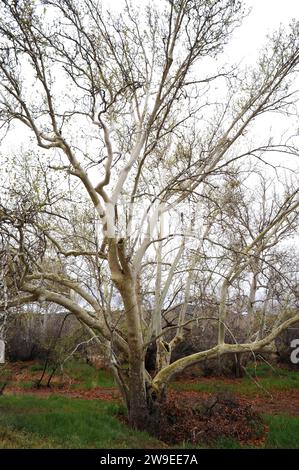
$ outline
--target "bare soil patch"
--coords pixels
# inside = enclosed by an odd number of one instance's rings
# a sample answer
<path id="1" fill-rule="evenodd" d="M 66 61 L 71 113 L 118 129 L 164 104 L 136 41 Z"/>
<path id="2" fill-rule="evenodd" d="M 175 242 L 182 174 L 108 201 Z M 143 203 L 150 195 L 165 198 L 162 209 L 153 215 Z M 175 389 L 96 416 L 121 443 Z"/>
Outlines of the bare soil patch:
<path id="1" fill-rule="evenodd" d="M 269 394 L 265 392 L 252 396 L 247 396 L 246 394 L 234 393 L 234 396 L 237 397 L 240 402 L 249 403 L 256 411 L 268 414 L 285 414 L 293 416 L 299 416 L 299 390 L 295 389 L 291 390 L 271 390 Z M 196 382 L 204 383 L 213 386 L 213 383 L 218 384 L 220 379 L 223 384 L 234 386 L 242 383 L 242 379 L 232 379 L 224 377 L 211 377 L 207 378 L 204 378 L 184 380 L 182 379 L 178 382 L 189 384 Z M 212 395 L 212 393 L 199 391 L 176 391 L 176 394 L 179 394 L 186 399 L 190 397 L 206 399 Z M 217 390 L 217 386 L 215 386 L 215 390 Z"/>
<path id="2" fill-rule="evenodd" d="M 27 394 L 47 397 L 51 395 L 60 395 L 73 398 L 94 399 L 113 401 L 122 399 L 118 390 L 116 387 L 97 387 L 87 390 L 80 387 L 80 382 L 68 376 L 62 382 L 61 377 L 53 377 L 50 387 L 41 386 L 38 390 L 35 386 L 22 387 L 23 383 L 33 381 L 40 377 L 41 371 L 31 371 L 30 366 L 34 365 L 34 362 L 29 362 L 25 368 L 23 363 L 13 363 L 9 365 L 13 376 L 13 384 L 8 384 L 3 393 Z M 271 414 L 287 414 L 293 416 L 299 416 L 299 390 L 271 390 L 271 396 L 266 393 L 254 396 L 248 396 L 241 394 L 232 394 L 242 405 L 250 405 L 256 412 Z M 167 394 L 171 397 L 177 396 L 182 404 L 186 403 L 190 406 L 196 405 L 200 401 L 205 401 L 211 398 L 214 394 L 213 393 L 198 391 L 171 391 Z M 207 378 L 191 379 L 184 378 L 178 381 L 184 383 L 192 383 L 196 382 L 205 383 L 211 385 L 219 383 L 219 377 L 215 378 L 211 377 Z M 242 379 L 221 378 L 221 382 L 231 385 L 236 385 L 242 382 Z M 74 390 L 73 385 L 77 385 Z"/>

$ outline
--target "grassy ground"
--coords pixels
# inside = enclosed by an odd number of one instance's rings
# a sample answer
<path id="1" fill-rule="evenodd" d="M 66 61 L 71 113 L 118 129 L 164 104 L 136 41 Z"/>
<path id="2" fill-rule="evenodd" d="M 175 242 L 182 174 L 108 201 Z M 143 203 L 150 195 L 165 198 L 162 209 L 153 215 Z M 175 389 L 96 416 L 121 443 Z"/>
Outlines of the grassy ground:
<path id="1" fill-rule="evenodd" d="M 97 369 L 90 364 L 79 361 L 72 360 L 67 362 L 63 367 L 57 369 L 51 382 L 51 385 L 65 385 L 72 389 L 92 390 L 98 387 L 105 388 L 116 387 L 115 382 L 111 374 L 107 371 L 101 369 Z M 44 368 L 44 364 L 37 362 L 33 364 L 24 362 L 25 363 L 18 363 L 17 366 L 18 372 L 24 373 L 24 377 L 21 377 L 21 380 L 17 380 L 14 376 L 13 364 L 6 364 L 5 369 L 1 368 L 0 384 L 8 380 L 10 386 L 12 387 L 16 386 L 23 389 L 29 389 L 33 387 L 41 376 Z M 52 370 L 51 365 L 46 369 L 46 373 L 42 383 L 44 386 L 47 382 L 48 376 Z"/>
<path id="2" fill-rule="evenodd" d="M 147 434 L 134 431 L 118 420 L 116 416 L 121 410 L 120 405 L 110 403 L 97 400 L 84 400 L 53 396 L 46 398 L 41 398 L 30 396 L 8 396 L 0 396 L 0 448 L 112 448 L 158 448 L 165 447 L 165 445 Z M 265 448 L 299 448 L 299 418 L 284 416 L 266 416 L 265 420 L 269 428 Z M 225 439 L 216 442 L 212 447 L 219 448 L 241 448 L 240 444 L 236 441 Z M 187 448 L 191 447 L 186 444 L 181 447 Z"/>
<path id="3" fill-rule="evenodd" d="M 230 392 L 238 394 L 243 394 L 248 396 L 259 395 L 265 395 L 266 392 L 270 393 L 275 390 L 290 390 L 299 389 L 299 372 L 280 368 L 272 368 L 266 364 L 260 364 L 257 366 L 253 365 L 247 366 L 245 377 L 239 380 L 231 381 L 227 381 L 223 378 L 215 379 L 213 376 L 212 380 L 199 378 L 198 380 L 186 381 L 177 381 L 172 383 L 171 387 L 176 390 L 185 391 L 193 391 L 213 393 L 222 392 Z"/>
<path id="4" fill-rule="evenodd" d="M 86 390 L 91 390 L 97 387 L 107 388 L 116 386 L 115 382 L 111 374 L 107 371 L 103 370 L 99 370 L 89 364 L 78 362 L 80 361 L 72 361 L 67 363 L 64 367 L 64 373 L 77 380 L 78 384 L 74 384 L 72 388 L 82 388 Z"/>
<path id="5" fill-rule="evenodd" d="M 299 449 L 299 418 L 292 417 L 284 415 L 275 415 L 277 416 L 264 415 L 264 422 L 269 426 L 269 431 L 267 435 L 265 444 L 262 448 L 273 449 Z M 215 445 L 216 448 L 246 448 L 245 446 L 241 446 L 239 442 L 232 439 L 224 439 L 218 441 Z M 253 446 L 247 446 L 250 448 L 256 448 Z"/>
<path id="6" fill-rule="evenodd" d="M 267 364 L 261 363 L 257 365 L 252 364 L 247 367 L 245 375 L 242 379 L 236 380 L 226 380 L 222 378 L 200 378 L 190 381 L 175 381 L 170 385 L 173 389 L 181 391 L 194 391 L 211 393 L 224 392 L 231 392 L 248 396 L 261 395 L 276 390 L 292 390 L 299 389 L 299 375 L 298 371 L 292 371 L 287 369 L 271 367 Z M 111 388 L 116 386 L 114 379 L 108 371 L 97 369 L 90 364 L 73 360 L 67 362 L 62 369 L 58 369 L 51 384 L 58 383 L 67 385 L 71 389 L 75 389 L 92 390 L 98 387 L 105 388 Z M 43 367 L 43 363 L 36 363 L 27 365 L 24 363 L 21 367 L 34 377 L 26 378 L 18 382 L 18 386 L 25 389 L 31 388 L 42 373 Z M 16 384 L 12 380 L 11 385 Z"/>
<path id="7" fill-rule="evenodd" d="M 0 448 L 139 448 L 161 447 L 159 442 L 145 433 L 135 432 L 120 422 L 115 415 L 121 410 L 120 405 L 97 400 L 86 400 L 52 396 L 48 398 L 41 398 L 34 396 L 16 396 L 9 395 L 0 397 Z"/>
<path id="8" fill-rule="evenodd" d="M 116 415 L 124 410 L 118 402 L 103 401 L 98 399 L 81 399 L 51 395 L 47 398 L 18 393 L 17 395 L 6 394 L 0 397 L 0 448 L 137 448 L 165 448 L 165 444 L 144 433 L 135 432 L 120 421 Z M 240 380 L 232 381 L 221 379 L 182 381 L 173 382 L 172 387 L 178 390 L 201 391 L 210 392 L 225 391 L 244 394 L 250 397 L 256 394 L 265 394 L 265 388 L 269 392 L 276 390 L 294 390 L 299 388 L 299 372 L 282 369 L 271 369 L 267 364 L 261 364 L 256 369 L 253 364 L 247 368 L 248 376 Z M 266 440 L 263 446 L 267 448 L 299 448 L 299 417 L 287 416 L 282 409 L 280 414 L 264 414 L 264 420 L 269 429 Z M 114 382 L 109 373 L 96 369 L 90 365 L 73 361 L 66 364 L 61 380 L 65 383 L 69 383 L 71 388 L 92 391 L 98 387 L 105 388 L 115 386 Z M 40 375 L 42 364 L 25 364 L 20 367 L 28 379 Z M 240 444 L 233 440 L 223 439 L 212 445 L 216 448 L 240 448 Z M 27 388 L 34 382 L 23 380 L 22 388 Z M 188 442 L 181 446 L 189 449 Z"/>

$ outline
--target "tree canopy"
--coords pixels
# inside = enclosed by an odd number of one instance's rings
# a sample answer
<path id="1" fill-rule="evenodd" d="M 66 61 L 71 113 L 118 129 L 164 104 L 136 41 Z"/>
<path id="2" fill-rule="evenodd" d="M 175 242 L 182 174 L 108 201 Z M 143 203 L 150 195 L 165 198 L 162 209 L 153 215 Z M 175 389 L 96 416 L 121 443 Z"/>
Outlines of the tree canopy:
<path id="1" fill-rule="evenodd" d="M 122 11 L 112 13 L 96 0 L 0 0 L 0 119 L 3 132 L 0 218 L 2 286 L 2 312 L 27 303 L 55 303 L 74 314 L 97 339 L 100 349 L 109 363 L 127 404 L 131 423 L 141 429 L 155 417 L 167 384 L 176 373 L 207 357 L 217 357 L 236 352 L 266 350 L 279 333 L 299 319 L 294 307 L 298 299 L 297 278 L 287 248 L 296 235 L 298 227 L 298 180 L 294 163 L 288 171 L 284 162 L 298 156 L 298 139 L 293 129 L 297 108 L 296 76 L 299 58 L 298 21 L 282 27 L 270 37 L 254 67 L 241 68 L 222 60 L 222 54 L 236 27 L 240 26 L 246 12 L 241 1 L 229 0 L 172 0 L 147 4 L 142 9 L 125 0 Z M 218 331 L 218 342 L 211 348 L 171 362 L 172 350 L 183 340 L 186 324 L 210 320 Z M 254 316 L 259 301 L 265 306 L 260 322 L 244 343 L 227 343 L 227 311 L 236 296 L 241 309 Z M 289 131 L 283 136 L 266 132 L 263 123 L 278 114 L 284 123 L 289 123 Z M 151 374 L 145 367 L 145 356 L 150 344 L 156 347 L 156 368 Z M 14 135 L 20 144 L 18 152 L 9 153 L 5 144 L 8 135 Z M 270 298 L 277 306 L 276 322 L 267 320 Z M 201 311 L 212 303 L 215 313 L 211 319 Z M 166 316 L 172 311 L 177 313 L 170 323 Z M 285 306 L 293 308 L 285 317 Z"/>

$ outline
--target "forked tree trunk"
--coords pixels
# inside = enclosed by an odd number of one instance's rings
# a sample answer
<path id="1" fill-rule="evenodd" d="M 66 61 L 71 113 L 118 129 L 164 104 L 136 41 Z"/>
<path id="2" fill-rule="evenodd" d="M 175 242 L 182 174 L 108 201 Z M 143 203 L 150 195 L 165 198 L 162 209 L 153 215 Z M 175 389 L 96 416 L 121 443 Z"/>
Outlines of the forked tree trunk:
<path id="1" fill-rule="evenodd" d="M 127 402 L 129 423 L 134 428 L 140 430 L 144 430 L 157 435 L 159 428 L 160 413 L 163 401 L 162 394 L 156 395 L 152 389 L 148 374 L 145 369 L 145 352 L 143 346 L 143 339 L 140 314 L 139 310 L 134 282 L 127 278 L 125 283 L 118 286 L 125 308 L 127 321 L 129 354 L 128 360 L 129 362 L 128 396 Z"/>
<path id="2" fill-rule="evenodd" d="M 143 341 L 141 323 L 136 294 L 133 283 L 127 278 L 126 282 L 118 286 L 120 292 L 122 297 L 126 313 L 128 334 L 129 358 L 128 356 L 129 368 L 129 376 L 128 383 L 129 393 L 128 402 L 129 420 L 131 425 L 138 429 L 146 429 L 148 418 L 149 420 L 149 412 L 147 400 L 145 368 L 145 353 L 143 350 Z"/>
<path id="3" fill-rule="evenodd" d="M 160 394 L 159 397 L 152 393 L 152 389 L 147 390 L 145 402 L 141 397 L 142 397 L 138 392 L 136 385 L 134 390 L 130 390 L 130 403 L 128 412 L 129 422 L 132 427 L 141 431 L 146 431 L 155 436 L 158 437 L 161 429 L 161 425 L 165 403 L 165 394 Z"/>
<path id="4" fill-rule="evenodd" d="M 143 346 L 143 337 L 141 315 L 136 289 L 136 280 L 129 265 L 125 252 L 124 240 L 120 239 L 117 243 L 114 239 L 109 239 L 109 247 L 108 258 L 112 279 L 121 296 L 126 316 L 129 373 L 127 382 L 128 390 L 126 400 L 128 408 L 128 413 L 129 421 L 132 427 L 142 430 L 148 429 L 148 425 L 150 413 L 150 408 L 147 397 L 145 362 L 145 352 Z"/>
<path id="5" fill-rule="evenodd" d="M 127 401 L 129 420 L 130 424 L 135 428 L 140 429 L 146 429 L 149 416 L 149 411 L 147 401 L 146 385 L 145 366 L 145 353 L 143 350 L 143 341 L 140 317 L 138 307 L 136 295 L 133 283 L 130 279 L 126 278 L 125 282 L 118 282 L 117 286 L 122 298 L 126 314 L 129 353 L 128 356 L 129 371 L 128 384 L 128 394 Z"/>

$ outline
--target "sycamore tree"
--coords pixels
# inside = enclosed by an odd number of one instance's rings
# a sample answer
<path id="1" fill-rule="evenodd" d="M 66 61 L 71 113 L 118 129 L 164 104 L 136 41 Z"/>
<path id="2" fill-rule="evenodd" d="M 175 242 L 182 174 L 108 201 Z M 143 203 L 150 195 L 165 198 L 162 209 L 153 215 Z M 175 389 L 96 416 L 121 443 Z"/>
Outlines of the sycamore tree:
<path id="1" fill-rule="evenodd" d="M 273 315 L 265 315 L 271 304 L 272 311 L 280 311 L 281 317 L 285 313 L 285 309 L 295 305 L 298 296 L 297 292 L 298 274 L 290 260 L 296 256 L 296 238 L 298 234 L 298 208 L 292 208 L 290 212 L 284 215 L 280 223 L 272 223 L 280 212 L 282 207 L 287 207 L 289 196 L 297 193 L 298 181 L 289 179 L 283 182 L 283 192 L 272 186 L 272 178 L 259 173 L 255 177 L 255 183 L 251 187 L 245 184 L 244 178 L 248 179 L 249 172 L 244 172 L 244 164 L 225 173 L 224 181 L 218 191 L 213 190 L 209 198 L 208 211 L 205 218 L 211 218 L 210 229 L 204 240 L 202 253 L 197 252 L 197 265 L 202 263 L 199 269 L 201 275 L 211 277 L 207 285 L 210 290 L 213 283 L 220 293 L 219 312 L 219 319 L 222 319 L 222 325 L 219 329 L 219 335 L 231 336 L 230 332 L 226 325 L 226 319 L 230 309 L 248 314 L 248 330 L 245 335 L 248 339 L 262 337 L 267 322 L 273 320 Z M 248 256 L 243 256 L 248 249 Z M 251 167 L 251 173 L 256 170 Z"/>
<path id="2" fill-rule="evenodd" d="M 263 351 L 282 330 L 299 320 L 298 314 L 278 323 L 266 336 L 244 344 L 225 344 L 225 300 L 229 287 L 248 267 L 257 250 L 272 240 L 299 205 L 297 185 L 293 185 L 261 229 L 244 239 L 236 261 L 231 263 L 219 296 L 218 343 L 211 349 L 188 356 L 171 363 L 171 351 L 183 337 L 187 306 L 193 293 L 197 260 L 194 252 L 200 253 L 221 211 L 221 204 L 205 218 L 207 197 L 217 198 L 217 180 L 238 161 L 267 160 L 275 155 L 297 156 L 296 138 L 291 135 L 272 135 L 264 130 L 266 118 L 278 113 L 284 123 L 296 113 L 296 95 L 294 84 L 299 57 L 298 22 L 281 29 L 270 37 L 254 68 L 240 69 L 220 59 L 227 43 L 246 13 L 240 0 L 169 0 L 137 6 L 125 0 L 121 11 L 111 12 L 97 0 L 0 0 L 0 113 L 2 137 L 3 185 L 0 210 L 2 306 L 3 310 L 26 303 L 55 303 L 74 314 L 96 339 L 112 370 L 128 409 L 130 424 L 141 429 L 154 429 L 158 422 L 166 387 L 174 375 L 205 358 L 246 351 Z M 171 340 L 167 340 L 162 314 L 167 303 L 181 306 Z M 149 345 L 155 343 L 157 352 L 155 371 L 150 375 L 145 367 L 145 355 Z M 12 134 L 19 143 L 19 151 L 12 157 L 4 143 Z"/>

